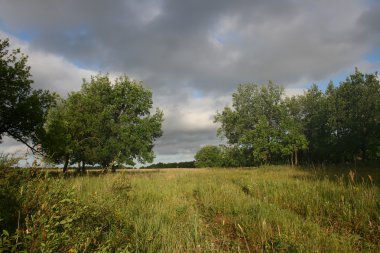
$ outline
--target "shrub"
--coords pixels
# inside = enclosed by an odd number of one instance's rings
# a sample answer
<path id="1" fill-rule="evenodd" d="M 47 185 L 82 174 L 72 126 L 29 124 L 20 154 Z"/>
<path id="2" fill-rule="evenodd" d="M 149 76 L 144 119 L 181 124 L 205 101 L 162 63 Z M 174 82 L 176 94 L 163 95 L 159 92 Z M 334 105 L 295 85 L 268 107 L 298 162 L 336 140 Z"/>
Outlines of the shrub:
<path id="1" fill-rule="evenodd" d="M 127 245 L 121 245 L 126 242 L 116 239 L 112 240 L 108 240 L 110 232 L 114 229 L 122 229 L 125 224 L 115 217 L 112 212 L 103 206 L 88 206 L 78 201 L 72 189 L 68 188 L 67 180 L 57 179 L 46 179 L 30 183 L 24 199 L 24 209 L 27 214 L 25 233 L 29 235 L 32 239 L 28 246 L 28 250 L 33 252 L 37 251 L 48 252 L 61 252 L 78 251 L 82 252 L 105 251 L 113 251 L 117 248 L 129 247 Z"/>
<path id="2" fill-rule="evenodd" d="M 15 228 L 17 227 L 18 217 L 18 211 L 20 207 L 19 198 L 19 191 L 18 189 L 20 185 L 22 180 L 19 176 L 17 171 L 10 167 L 18 162 L 19 158 L 5 154 L 0 153 L 0 158 L 0 229 L 4 229 L 10 231 L 11 233 L 15 232 Z"/>
<path id="3" fill-rule="evenodd" d="M 222 164 L 222 153 L 220 147 L 216 146 L 208 145 L 203 147 L 196 153 L 195 158 L 195 163 L 196 167 L 220 167 Z"/>

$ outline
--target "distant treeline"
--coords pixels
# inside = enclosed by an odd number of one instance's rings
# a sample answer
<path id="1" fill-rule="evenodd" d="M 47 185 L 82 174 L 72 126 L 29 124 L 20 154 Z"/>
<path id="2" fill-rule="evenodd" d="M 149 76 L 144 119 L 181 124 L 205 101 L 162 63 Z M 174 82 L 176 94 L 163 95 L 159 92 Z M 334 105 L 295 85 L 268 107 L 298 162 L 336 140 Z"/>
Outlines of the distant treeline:
<path id="1" fill-rule="evenodd" d="M 150 166 L 141 167 L 139 167 L 143 169 L 164 168 L 195 168 L 195 161 L 188 161 L 186 162 L 180 162 L 164 163 L 160 162 L 155 164 L 148 165 Z"/>
<path id="2" fill-rule="evenodd" d="M 218 135 L 227 139 L 227 145 L 221 146 L 206 146 L 199 150 L 195 157 L 197 167 L 218 167 L 255 166 L 263 164 L 276 164 L 281 163 L 302 164 L 372 163 L 379 164 L 380 158 L 380 83 L 377 74 L 363 74 L 356 69 L 354 74 L 349 76 L 337 86 L 330 82 L 325 91 L 320 90 L 315 84 L 301 96 L 286 97 L 283 88 L 271 82 L 261 86 L 254 84 L 242 84 L 232 96 L 233 103 L 231 107 L 225 107 L 223 111 L 216 113 L 215 122 L 219 123 Z"/>

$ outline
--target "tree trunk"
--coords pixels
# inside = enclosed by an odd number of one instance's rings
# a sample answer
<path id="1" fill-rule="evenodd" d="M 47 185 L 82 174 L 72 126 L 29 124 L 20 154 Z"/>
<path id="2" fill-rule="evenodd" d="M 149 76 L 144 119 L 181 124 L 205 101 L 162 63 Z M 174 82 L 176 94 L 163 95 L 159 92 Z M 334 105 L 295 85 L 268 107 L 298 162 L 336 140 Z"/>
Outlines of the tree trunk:
<path id="1" fill-rule="evenodd" d="M 298 152 L 296 151 L 294 152 L 295 158 L 295 166 L 298 166 Z"/>
<path id="2" fill-rule="evenodd" d="M 293 168 L 293 151 L 290 155 L 290 163 Z"/>
<path id="3" fill-rule="evenodd" d="M 65 174 L 69 171 L 68 170 L 69 157 L 67 156 L 66 155 L 63 169 L 63 173 Z"/>
<path id="4" fill-rule="evenodd" d="M 82 162 L 81 175 L 84 175 L 86 171 L 85 162 L 84 161 Z"/>

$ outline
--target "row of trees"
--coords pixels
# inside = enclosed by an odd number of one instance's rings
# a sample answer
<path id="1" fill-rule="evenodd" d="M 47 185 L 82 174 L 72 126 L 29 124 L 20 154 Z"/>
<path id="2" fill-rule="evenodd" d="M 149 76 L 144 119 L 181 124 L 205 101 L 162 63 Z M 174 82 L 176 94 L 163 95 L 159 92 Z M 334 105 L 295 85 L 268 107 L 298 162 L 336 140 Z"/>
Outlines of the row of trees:
<path id="1" fill-rule="evenodd" d="M 126 76 L 120 76 L 113 84 L 107 75 L 100 75 L 92 77 L 90 81 L 84 81 L 80 91 L 69 93 L 67 99 L 63 99 L 56 94 L 40 90 L 34 90 L 30 87 L 33 82 L 27 62 L 27 57 L 18 50 L 9 51 L 9 40 L 0 40 L 0 142 L 3 135 L 7 135 L 25 144 L 50 162 L 64 164 L 64 172 L 70 164 L 78 163 L 81 171 L 85 170 L 85 165 L 99 165 L 105 168 L 114 168 L 118 164 L 134 165 L 135 160 L 141 163 L 152 162 L 154 156 L 152 148 L 156 139 L 162 135 L 161 128 L 164 114 L 158 109 L 152 113 L 152 93 L 139 82 L 131 80 Z"/>
<path id="2" fill-rule="evenodd" d="M 232 96 L 233 100 L 232 107 L 225 107 L 223 111 L 216 114 L 215 122 L 220 124 L 218 135 L 227 139 L 227 145 L 218 147 L 214 146 L 207 146 L 198 151 L 195 157 L 197 166 L 252 166 L 267 163 L 282 163 L 286 162 L 297 165 L 301 161 L 305 163 L 322 163 L 363 162 L 378 161 L 380 157 L 380 84 L 377 74 L 363 74 L 356 69 L 355 73 L 335 87 L 331 81 L 325 92 L 321 91 L 316 84 L 301 96 L 285 97 L 283 88 L 271 82 L 262 86 L 251 84 L 240 85 L 237 90 Z"/>
<path id="3" fill-rule="evenodd" d="M 187 161 L 183 162 L 175 162 L 163 163 L 161 162 L 149 165 L 150 166 L 143 166 L 139 168 L 143 169 L 155 169 L 160 168 L 158 169 L 165 168 L 195 168 L 195 162 L 193 161 Z"/>

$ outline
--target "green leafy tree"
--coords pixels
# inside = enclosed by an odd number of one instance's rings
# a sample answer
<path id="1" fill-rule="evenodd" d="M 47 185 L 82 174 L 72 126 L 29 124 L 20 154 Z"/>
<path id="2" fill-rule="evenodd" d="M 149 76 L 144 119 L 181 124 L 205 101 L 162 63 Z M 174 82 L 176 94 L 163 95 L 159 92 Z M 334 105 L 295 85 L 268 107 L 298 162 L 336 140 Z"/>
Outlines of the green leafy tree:
<path id="1" fill-rule="evenodd" d="M 237 145 L 223 145 L 225 146 L 221 146 L 222 154 L 222 167 L 245 167 L 250 165 L 250 159 L 247 159 L 247 154 L 245 154 L 245 150 L 236 146 Z"/>
<path id="2" fill-rule="evenodd" d="M 47 133 L 53 133 L 62 128 L 59 138 L 65 143 L 65 147 L 60 148 L 61 159 L 69 157 L 71 163 L 81 163 L 81 169 L 83 173 L 85 164 L 99 164 L 105 168 L 115 168 L 116 164 L 124 163 L 132 166 L 136 160 L 142 163 L 152 161 L 154 157 L 153 148 L 154 141 L 162 135 L 161 127 L 163 118 L 162 112 L 156 108 L 155 114 L 150 113 L 153 105 L 151 91 L 144 88 L 141 82 L 131 81 L 127 76 L 120 76 L 113 85 L 107 75 L 100 75 L 91 78 L 90 82 L 84 81 L 82 88 L 79 92 L 71 92 L 60 108 L 55 108 L 51 114 L 52 118 L 49 122 L 56 122 L 56 124 L 47 125 Z M 58 149 L 45 145 L 48 153 L 54 153 Z M 60 142 L 53 141 L 56 146 Z"/>
<path id="3" fill-rule="evenodd" d="M 246 145 L 252 146 L 252 153 L 254 161 L 261 163 L 266 163 L 270 162 L 274 155 L 278 150 L 278 142 L 277 129 L 269 125 L 269 120 L 265 116 L 261 115 L 260 116 L 255 126 L 251 131 L 246 131 L 249 133 L 245 137 L 243 143 Z"/>
<path id="4" fill-rule="evenodd" d="M 42 148 L 45 153 L 45 157 L 49 162 L 58 163 L 64 163 L 63 171 L 67 173 L 69 162 L 73 152 L 73 136 L 69 129 L 70 118 L 67 114 L 64 100 L 59 98 L 56 106 L 52 107 L 48 112 L 47 118 L 44 127 L 45 131 L 42 140 Z"/>
<path id="5" fill-rule="evenodd" d="M 333 132 L 331 121 L 333 113 L 331 111 L 330 102 L 328 99 L 328 95 L 321 91 L 315 83 L 301 98 L 300 96 L 301 118 L 304 128 L 304 133 L 309 143 L 305 158 L 310 162 L 327 162 L 333 160 L 333 152 L 335 145 L 335 140 L 332 134 Z"/>
<path id="6" fill-rule="evenodd" d="M 378 159 L 377 153 L 380 146 L 380 83 L 377 74 L 363 74 L 357 68 L 354 74 L 350 75 L 345 81 L 340 83 L 340 85 L 331 91 L 329 95 L 330 104 L 333 112 L 330 120 L 333 127 L 333 133 L 337 143 L 335 150 L 340 156 L 340 161 L 350 161 L 361 160 L 365 161 Z"/>
<path id="7" fill-rule="evenodd" d="M 379 140 L 380 138 L 380 86 L 377 74 L 364 74 L 356 69 L 354 74 L 350 75 L 346 80 L 336 87 L 330 82 L 325 92 L 322 92 L 315 84 L 308 90 L 305 95 L 300 98 L 301 117 L 300 120 L 303 124 L 304 132 L 309 144 L 308 149 L 305 153 L 307 159 L 311 162 L 338 163 L 342 162 L 369 161 L 379 159 L 378 151 L 380 144 Z"/>
<path id="8" fill-rule="evenodd" d="M 247 84 L 239 86 L 236 93 L 232 94 L 233 100 L 233 108 L 226 107 L 221 113 L 217 113 L 215 117 L 215 122 L 220 123 L 221 127 L 218 130 L 218 135 L 222 137 L 226 137 L 229 145 L 234 145 L 240 149 L 246 154 L 249 161 L 247 165 L 253 165 L 257 163 L 267 163 L 274 159 L 280 149 L 279 130 L 279 125 L 281 117 L 281 110 L 280 106 L 282 102 L 283 88 L 269 81 L 269 84 L 261 86 L 254 84 Z"/>
<path id="9" fill-rule="evenodd" d="M 227 150 L 227 154 L 232 151 L 235 153 L 239 150 L 241 162 L 241 166 L 250 166 L 258 164 L 272 163 L 280 161 L 285 157 L 289 157 L 292 164 L 298 164 L 298 154 L 300 150 L 306 149 L 308 143 L 303 132 L 303 125 L 300 120 L 301 116 L 300 99 L 285 99 L 283 88 L 270 82 L 266 85 L 260 86 L 253 84 L 240 85 L 236 93 L 233 94 L 233 108 L 226 107 L 222 113 L 216 113 L 215 122 L 222 124 L 218 131 L 219 136 L 226 137 L 230 146 Z"/>
<path id="10" fill-rule="evenodd" d="M 304 133 L 304 127 L 302 122 L 301 105 L 301 101 L 299 96 L 297 97 L 286 98 L 283 104 L 283 116 L 280 122 L 280 130 L 281 148 L 281 152 L 282 156 L 289 157 L 290 163 L 292 165 L 298 165 L 298 157 L 299 151 L 306 150 L 308 146 L 308 142 L 306 137 Z"/>
<path id="11" fill-rule="evenodd" d="M 209 145 L 203 147 L 196 153 L 195 158 L 195 163 L 196 167 L 218 167 L 222 166 L 223 162 L 223 158 L 221 148 L 217 146 Z"/>
<path id="12" fill-rule="evenodd" d="M 50 105 L 54 103 L 54 97 L 47 91 L 37 90 L 33 90 L 31 86 L 33 82 L 30 72 L 30 68 L 27 64 L 27 56 L 21 53 L 20 49 L 13 50 L 9 51 L 9 39 L 0 40 L 0 143 L 3 136 L 7 135 L 25 144 L 34 151 L 36 151 L 35 144 L 38 144 L 39 137 L 43 132 L 43 126 L 45 119 L 46 113 Z"/>

